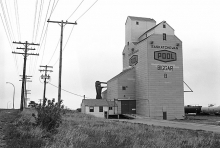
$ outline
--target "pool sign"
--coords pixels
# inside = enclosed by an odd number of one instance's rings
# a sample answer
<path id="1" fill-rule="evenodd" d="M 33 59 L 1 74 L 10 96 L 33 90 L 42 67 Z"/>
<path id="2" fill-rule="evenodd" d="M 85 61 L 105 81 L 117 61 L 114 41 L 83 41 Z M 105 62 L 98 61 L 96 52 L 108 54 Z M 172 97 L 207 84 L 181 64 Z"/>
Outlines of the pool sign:
<path id="1" fill-rule="evenodd" d="M 138 62 L 138 55 L 133 55 L 129 60 L 129 66 L 133 66 L 137 64 Z"/>
<path id="2" fill-rule="evenodd" d="M 166 50 L 162 50 L 158 51 L 155 51 L 154 54 L 154 59 L 159 61 L 166 62 L 176 61 L 177 59 L 177 57 L 175 52 L 173 52 Z"/>

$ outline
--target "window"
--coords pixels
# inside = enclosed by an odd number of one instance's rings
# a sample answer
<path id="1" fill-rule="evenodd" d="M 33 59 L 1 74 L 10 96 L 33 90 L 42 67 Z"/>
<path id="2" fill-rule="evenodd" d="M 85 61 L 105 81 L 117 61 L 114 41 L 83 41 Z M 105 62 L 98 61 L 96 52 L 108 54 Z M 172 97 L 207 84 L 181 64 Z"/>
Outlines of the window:
<path id="1" fill-rule="evenodd" d="M 139 22 L 136 22 L 136 25 L 139 25 Z"/>
<path id="2" fill-rule="evenodd" d="M 126 90 L 126 86 L 122 86 L 122 90 Z"/>
<path id="3" fill-rule="evenodd" d="M 109 110 L 112 110 L 112 107 L 109 107 Z"/>
<path id="4" fill-rule="evenodd" d="M 103 106 L 99 106 L 99 112 L 103 112 Z"/>
<path id="5" fill-rule="evenodd" d="M 92 106 L 89 107 L 89 112 L 94 112 L 94 107 Z"/>
<path id="6" fill-rule="evenodd" d="M 163 24 L 163 28 L 166 28 L 166 24 Z"/>
<path id="7" fill-rule="evenodd" d="M 166 40 L 166 35 L 167 34 L 163 33 L 163 40 Z"/>

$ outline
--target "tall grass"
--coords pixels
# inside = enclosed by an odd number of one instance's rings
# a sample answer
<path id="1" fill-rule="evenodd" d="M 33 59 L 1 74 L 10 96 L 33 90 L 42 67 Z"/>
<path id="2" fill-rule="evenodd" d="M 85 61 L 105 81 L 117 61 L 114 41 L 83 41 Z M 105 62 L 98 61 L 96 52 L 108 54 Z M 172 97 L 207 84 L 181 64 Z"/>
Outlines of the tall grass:
<path id="1" fill-rule="evenodd" d="M 59 132 L 46 144 L 46 148 L 83 148 L 87 147 L 96 148 L 111 148 L 115 147 L 124 148 L 140 148 L 151 147 L 155 148 L 159 147 L 164 148 L 189 148 L 193 147 L 206 148 L 216 148 L 220 147 L 220 135 L 209 132 L 187 130 L 164 127 L 151 126 L 140 124 L 125 123 L 102 119 L 76 112 L 68 113 L 63 116 L 63 122 L 58 129 Z"/>

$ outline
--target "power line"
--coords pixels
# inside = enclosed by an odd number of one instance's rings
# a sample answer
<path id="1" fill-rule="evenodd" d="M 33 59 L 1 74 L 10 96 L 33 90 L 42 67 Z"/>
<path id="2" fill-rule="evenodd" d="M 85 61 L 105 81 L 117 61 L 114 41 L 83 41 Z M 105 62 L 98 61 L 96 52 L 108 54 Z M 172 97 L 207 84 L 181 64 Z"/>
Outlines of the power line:
<path id="1" fill-rule="evenodd" d="M 7 4 L 5 0 L 6 11 L 8 16 L 8 18 L 9 22 L 12 33 L 13 38 L 15 41 L 15 38 L 12 26 L 11 24 L 12 24 L 10 19 L 10 15 L 9 14 Z"/>
<path id="2" fill-rule="evenodd" d="M 53 54 L 48 63 L 48 66 L 50 64 L 51 60 L 53 57 L 56 51 L 60 41 L 60 37 L 59 39 L 56 46 L 55 50 L 54 50 Z"/>
<path id="3" fill-rule="evenodd" d="M 41 33 L 40 40 L 38 41 L 42 41 L 41 40 L 45 26 L 48 13 L 51 1 L 51 0 L 50 1 L 47 9 L 46 16 L 44 22 L 43 28 Z"/>
<path id="4" fill-rule="evenodd" d="M 64 51 L 67 44 L 71 35 L 74 28 L 74 26 L 73 26 L 67 40 L 67 42 L 66 42 L 62 51 Z M 53 66 L 55 66 L 59 59 L 59 57 L 54 64 Z"/>
<path id="5" fill-rule="evenodd" d="M 1 20 L 4 27 L 5 32 L 10 46 L 12 51 L 13 51 L 12 43 L 9 38 L 9 35 L 8 34 L 5 26 L 2 18 L 1 13 L 0 14 Z M 16 62 L 17 73 L 19 76 L 18 70 L 18 66 L 16 57 L 14 54 L 14 62 Z"/>
<path id="6" fill-rule="evenodd" d="M 80 97 L 84 97 L 84 95 L 75 94 L 75 93 L 68 91 L 64 89 L 60 89 L 62 90 L 69 93 Z M 49 84 L 57 88 L 59 87 L 55 85 L 48 82 Z"/>
<path id="7" fill-rule="evenodd" d="M 11 33 L 8 22 L 5 12 L 4 7 L 2 1 L 3 0 L 0 1 L 1 5 L 3 14 L 5 22 L 9 36 L 9 37 L 12 42 L 12 37 Z"/>
<path id="8" fill-rule="evenodd" d="M 15 9 L 16 23 L 17 25 L 18 37 L 20 41 L 21 39 L 20 27 L 19 18 L 18 5 L 17 0 L 14 0 Z"/>
<path id="9" fill-rule="evenodd" d="M 47 32 L 46 34 L 46 38 L 44 44 L 43 53 L 41 61 L 41 65 L 40 63 L 41 66 L 43 60 L 45 48 L 47 36 Z"/>
<path id="10" fill-rule="evenodd" d="M 84 13 L 75 21 L 77 21 L 83 16 L 95 5 L 98 0 L 96 0 Z"/>
<path id="11" fill-rule="evenodd" d="M 32 41 L 33 43 L 34 35 L 35 28 L 36 16 L 37 12 L 38 0 L 36 0 L 35 7 L 35 12 L 34 19 L 33 28 Z"/>
<path id="12" fill-rule="evenodd" d="M 38 32 L 41 20 L 41 13 L 42 15 L 44 0 L 42 3 L 42 0 L 41 0 L 39 13 L 37 27 L 36 32 L 35 41 L 36 41 L 38 34 Z"/>
<path id="13" fill-rule="evenodd" d="M 69 17 L 67 20 L 69 20 L 69 19 L 77 10 L 83 2 L 84 0 L 81 1 L 81 2 L 71 15 Z"/>
<path id="14" fill-rule="evenodd" d="M 53 4 L 54 8 L 53 6 L 52 9 L 49 19 L 52 17 L 51 16 L 53 13 L 59 1 L 60 0 L 56 0 L 58 1 L 56 3 L 54 7 L 54 2 Z M 53 1 L 55 2 L 55 0 Z"/>

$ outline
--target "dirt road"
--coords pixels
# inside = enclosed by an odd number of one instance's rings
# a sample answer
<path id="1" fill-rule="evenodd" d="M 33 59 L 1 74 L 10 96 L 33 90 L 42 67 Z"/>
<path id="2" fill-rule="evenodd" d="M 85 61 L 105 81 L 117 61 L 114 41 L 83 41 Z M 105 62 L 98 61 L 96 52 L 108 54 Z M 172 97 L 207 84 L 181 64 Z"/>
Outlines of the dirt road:
<path id="1" fill-rule="evenodd" d="M 6 146 L 6 141 L 7 137 L 4 135 L 6 135 L 7 127 L 8 125 L 13 123 L 13 122 L 17 116 L 19 111 L 17 110 L 0 109 L 0 148 L 4 148 L 8 146 Z"/>

